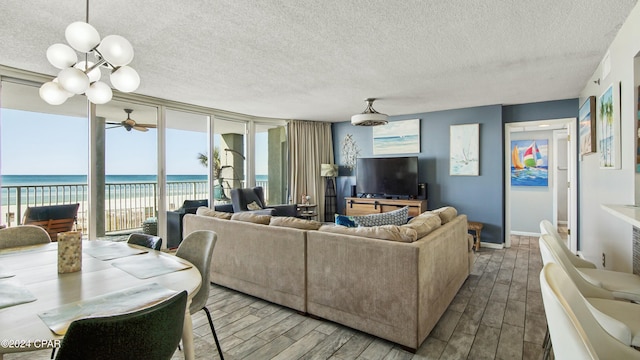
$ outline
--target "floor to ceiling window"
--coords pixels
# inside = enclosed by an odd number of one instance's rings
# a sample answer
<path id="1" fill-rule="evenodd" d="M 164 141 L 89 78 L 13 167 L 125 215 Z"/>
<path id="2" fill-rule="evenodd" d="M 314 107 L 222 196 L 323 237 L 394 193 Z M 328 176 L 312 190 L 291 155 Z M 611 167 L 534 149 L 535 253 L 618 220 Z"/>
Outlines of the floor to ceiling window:
<path id="1" fill-rule="evenodd" d="M 57 106 L 48 105 L 38 97 L 38 84 L 18 83 L 11 81 L 1 81 L 0 112 L 0 172 L 2 182 L 0 223 L 10 226 L 21 225 L 27 207 L 74 203 L 80 204 L 77 216 L 77 229 L 86 233 L 90 225 L 87 219 L 87 185 L 88 153 L 87 149 L 88 137 L 87 106 L 86 99 L 82 97 L 69 98 L 63 105 Z"/>

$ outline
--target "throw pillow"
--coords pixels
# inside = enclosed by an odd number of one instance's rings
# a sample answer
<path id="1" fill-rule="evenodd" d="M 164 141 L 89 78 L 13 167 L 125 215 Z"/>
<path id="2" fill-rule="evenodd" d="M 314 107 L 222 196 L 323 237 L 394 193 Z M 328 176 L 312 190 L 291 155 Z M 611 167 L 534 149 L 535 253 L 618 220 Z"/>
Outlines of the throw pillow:
<path id="1" fill-rule="evenodd" d="M 356 227 L 358 226 L 354 221 L 352 216 L 343 215 L 335 214 L 335 223 L 336 225 L 340 225 L 348 227 Z"/>
<path id="2" fill-rule="evenodd" d="M 250 210 L 256 210 L 263 209 L 254 201 L 248 204 L 247 205 L 247 209 Z"/>
<path id="3" fill-rule="evenodd" d="M 446 224 L 447 223 L 457 217 L 457 210 L 453 207 L 449 206 L 447 206 L 431 211 L 434 213 L 438 214 L 440 217 L 442 221 L 442 225 Z"/>
<path id="4" fill-rule="evenodd" d="M 304 230 L 318 230 L 322 224 L 321 222 L 313 220 L 309 220 L 292 217 L 275 216 L 270 219 L 270 226 L 276 226 L 294 228 Z"/>
<path id="5" fill-rule="evenodd" d="M 344 226 L 334 225 L 324 225 L 318 230 L 321 231 L 356 236 L 382 240 L 386 240 L 411 243 L 417 240 L 417 232 L 413 229 L 395 225 L 388 225 L 368 227 L 363 227 L 349 228 Z"/>
<path id="6" fill-rule="evenodd" d="M 436 214 L 430 213 L 424 213 L 416 217 L 413 217 L 408 223 L 401 226 L 416 230 L 418 239 L 422 238 L 441 226 L 441 221 L 440 217 Z"/>
<path id="7" fill-rule="evenodd" d="M 266 225 L 269 225 L 271 217 L 271 215 L 261 215 L 250 212 L 240 212 L 238 213 L 233 213 L 231 220 L 241 221 L 254 223 Z"/>
<path id="8" fill-rule="evenodd" d="M 388 212 L 376 214 L 372 214 L 360 216 L 354 216 L 353 219 L 356 224 L 361 227 L 365 227 L 387 225 L 402 225 L 407 223 L 409 207 L 407 206 L 400 209 Z"/>
<path id="9" fill-rule="evenodd" d="M 206 207 L 199 207 L 196 212 L 196 215 L 213 217 L 227 220 L 231 219 L 232 215 L 232 213 L 222 212 L 213 210 Z"/>

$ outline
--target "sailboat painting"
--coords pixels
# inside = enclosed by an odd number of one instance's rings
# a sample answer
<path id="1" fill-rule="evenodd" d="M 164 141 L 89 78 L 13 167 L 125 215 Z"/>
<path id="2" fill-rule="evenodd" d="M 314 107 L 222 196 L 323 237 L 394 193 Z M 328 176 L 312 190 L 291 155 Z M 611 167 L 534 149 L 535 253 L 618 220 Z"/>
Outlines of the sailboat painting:
<path id="1" fill-rule="evenodd" d="M 535 140 L 513 140 L 511 143 L 512 154 L 511 171 L 511 186 L 548 186 L 548 139 L 537 139 Z"/>
<path id="2" fill-rule="evenodd" d="M 455 176 L 479 176 L 479 123 L 474 124 L 450 125 L 450 175 Z"/>

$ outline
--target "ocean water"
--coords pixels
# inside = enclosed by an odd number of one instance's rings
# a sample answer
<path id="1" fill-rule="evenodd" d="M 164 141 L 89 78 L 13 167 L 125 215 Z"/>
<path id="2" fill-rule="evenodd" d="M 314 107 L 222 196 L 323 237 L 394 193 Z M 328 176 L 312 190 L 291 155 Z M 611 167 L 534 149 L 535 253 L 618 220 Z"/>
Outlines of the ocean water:
<path id="1" fill-rule="evenodd" d="M 548 169 L 545 167 L 538 168 L 534 168 L 516 169 L 512 167 L 511 172 L 511 186 L 548 186 Z"/>
<path id="2" fill-rule="evenodd" d="M 87 175 L 2 175 L 2 186 L 50 185 L 79 184 L 87 184 Z M 157 182 L 157 175 L 106 175 L 106 184 L 119 183 L 134 183 Z M 182 182 L 203 181 L 207 181 L 207 175 L 167 175 L 167 182 Z M 256 175 L 256 182 L 264 182 L 268 180 L 267 175 Z"/>
<path id="3" fill-rule="evenodd" d="M 377 137 L 373 139 L 373 154 L 389 154 L 412 153 L 420 152 L 419 135 L 407 135 L 405 136 L 395 136 Z"/>

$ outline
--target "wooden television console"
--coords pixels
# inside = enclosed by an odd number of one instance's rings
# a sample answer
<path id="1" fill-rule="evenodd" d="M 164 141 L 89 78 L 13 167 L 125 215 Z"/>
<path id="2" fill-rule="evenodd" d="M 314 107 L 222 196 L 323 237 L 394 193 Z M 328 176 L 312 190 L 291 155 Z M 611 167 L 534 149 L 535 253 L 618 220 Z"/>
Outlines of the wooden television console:
<path id="1" fill-rule="evenodd" d="M 349 197 L 345 198 L 346 202 L 345 212 L 347 216 L 356 215 L 363 215 L 388 212 L 399 209 L 406 206 L 409 206 L 409 216 L 416 216 L 426 211 L 427 211 L 427 200 L 392 199 L 376 198 L 368 198 Z"/>

